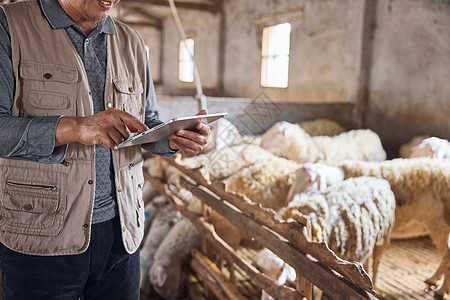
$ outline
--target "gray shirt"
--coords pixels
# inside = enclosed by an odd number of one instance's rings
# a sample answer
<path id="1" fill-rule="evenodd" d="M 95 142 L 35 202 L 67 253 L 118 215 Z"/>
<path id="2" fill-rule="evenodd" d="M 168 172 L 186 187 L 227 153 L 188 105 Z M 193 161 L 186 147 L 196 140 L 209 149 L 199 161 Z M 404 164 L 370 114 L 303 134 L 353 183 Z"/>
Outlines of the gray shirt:
<path id="1" fill-rule="evenodd" d="M 19 158 L 45 163 L 61 163 L 64 159 L 67 145 L 56 147 L 54 145 L 56 127 L 61 116 L 22 118 L 11 116 L 11 109 L 14 97 L 15 83 L 12 65 L 11 44 L 9 29 L 4 12 L 0 9 L 0 129 L 0 157 Z M 72 22 L 56 0 L 39 0 L 42 10 L 50 25 L 54 29 L 65 29 L 75 48 L 83 61 L 92 94 L 94 113 L 104 111 L 104 94 L 106 71 L 106 47 L 107 35 L 116 34 L 112 21 L 109 17 L 87 36 L 80 27 Z M 115 206 L 115 189 L 111 153 L 111 149 L 96 145 L 96 182 L 93 223 L 97 223 L 111 219 L 117 214 Z M 145 113 L 145 122 L 147 126 L 152 127 L 162 122 L 158 118 L 158 113 L 154 88 L 149 69 L 147 64 L 147 73 L 148 77 Z M 160 155 L 168 156 L 174 153 L 168 146 L 168 139 L 144 145 L 144 149 Z"/>

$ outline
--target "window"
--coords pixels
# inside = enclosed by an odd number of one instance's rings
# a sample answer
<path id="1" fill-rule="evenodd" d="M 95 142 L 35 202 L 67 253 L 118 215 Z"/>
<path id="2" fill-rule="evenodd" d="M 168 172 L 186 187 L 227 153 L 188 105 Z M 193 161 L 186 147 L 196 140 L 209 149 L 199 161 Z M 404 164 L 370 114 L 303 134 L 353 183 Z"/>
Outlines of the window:
<path id="1" fill-rule="evenodd" d="M 273 87 L 286 88 L 288 85 L 289 57 L 290 39 L 291 25 L 287 23 L 277 25 L 263 28 L 262 45 L 261 76 L 261 85 L 265 87 Z"/>
<path id="2" fill-rule="evenodd" d="M 190 55 L 189 52 L 194 55 L 194 39 L 187 39 L 185 40 L 181 40 L 179 44 L 179 80 L 185 82 L 193 82 L 194 78 L 194 64 Z"/>

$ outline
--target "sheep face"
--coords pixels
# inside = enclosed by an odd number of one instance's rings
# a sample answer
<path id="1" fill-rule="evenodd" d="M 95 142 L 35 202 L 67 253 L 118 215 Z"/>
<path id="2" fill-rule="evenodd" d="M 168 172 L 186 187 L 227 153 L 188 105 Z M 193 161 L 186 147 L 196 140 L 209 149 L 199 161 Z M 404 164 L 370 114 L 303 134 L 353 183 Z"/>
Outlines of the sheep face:
<path id="1" fill-rule="evenodd" d="M 431 137 L 424 140 L 418 144 L 412 147 L 411 151 L 410 158 L 425 157 L 440 159 L 450 159 L 450 143 L 448 140 L 442 139 L 435 137 Z"/>
<path id="2" fill-rule="evenodd" d="M 278 156 L 293 160 L 300 163 L 313 162 L 319 158 L 320 154 L 311 137 L 301 128 L 298 125 L 283 121 L 275 124 L 263 135 L 260 146 Z"/>
<path id="3" fill-rule="evenodd" d="M 344 180 L 344 172 L 341 168 L 333 167 L 320 163 L 304 163 L 296 170 L 294 182 L 290 189 L 288 193 L 286 204 L 288 204 L 293 198 L 295 194 L 318 191 L 324 191 L 328 186 L 336 184 Z"/>

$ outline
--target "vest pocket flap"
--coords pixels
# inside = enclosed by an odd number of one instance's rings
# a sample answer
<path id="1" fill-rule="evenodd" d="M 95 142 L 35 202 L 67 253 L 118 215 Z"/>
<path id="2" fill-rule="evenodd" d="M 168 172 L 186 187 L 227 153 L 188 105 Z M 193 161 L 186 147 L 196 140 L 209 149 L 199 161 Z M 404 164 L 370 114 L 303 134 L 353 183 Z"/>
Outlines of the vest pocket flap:
<path id="1" fill-rule="evenodd" d="M 74 83 L 78 81 L 78 70 L 74 67 L 59 65 L 55 64 L 43 63 L 32 61 L 23 61 L 20 66 L 20 76 L 24 79 L 38 80 L 42 81 L 70 83 Z"/>
<path id="2" fill-rule="evenodd" d="M 46 91 L 41 91 L 33 90 L 35 91 L 30 91 L 29 96 L 30 103 L 36 108 L 53 109 L 63 109 L 68 107 L 69 100 L 67 95 L 62 93 Z"/>
<path id="3" fill-rule="evenodd" d="M 134 94 L 141 94 L 143 91 L 143 86 L 141 81 L 139 81 L 131 79 L 114 79 L 113 82 L 115 89 L 122 93 L 127 94 L 133 95 Z"/>
<path id="4" fill-rule="evenodd" d="M 11 210 L 32 213 L 53 213 L 57 211 L 58 205 L 58 200 L 41 197 L 30 197 L 29 194 L 26 198 L 22 195 L 15 195 L 7 192 L 4 193 L 1 201 L 4 208 Z"/>

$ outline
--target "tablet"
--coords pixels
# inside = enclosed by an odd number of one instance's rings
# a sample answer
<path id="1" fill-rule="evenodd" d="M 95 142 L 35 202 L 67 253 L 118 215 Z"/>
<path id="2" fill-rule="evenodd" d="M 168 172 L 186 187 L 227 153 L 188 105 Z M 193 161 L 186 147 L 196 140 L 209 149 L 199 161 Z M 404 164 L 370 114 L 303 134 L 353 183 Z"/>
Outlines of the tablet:
<path id="1" fill-rule="evenodd" d="M 138 134 L 117 145 L 118 148 L 142 144 L 157 141 L 172 134 L 179 130 L 185 129 L 194 131 L 196 124 L 201 122 L 205 123 L 210 124 L 219 119 L 227 116 L 227 113 L 213 113 L 215 114 L 199 115 L 191 116 L 174 118 L 160 124 L 144 132 Z"/>

